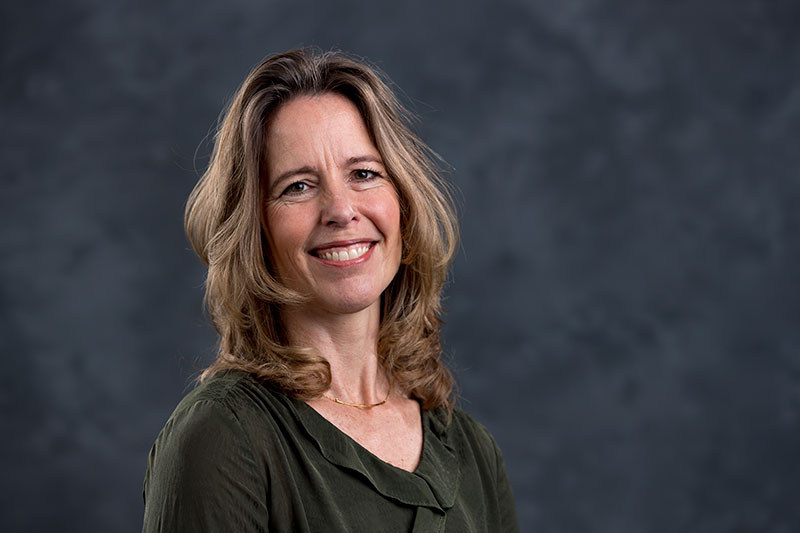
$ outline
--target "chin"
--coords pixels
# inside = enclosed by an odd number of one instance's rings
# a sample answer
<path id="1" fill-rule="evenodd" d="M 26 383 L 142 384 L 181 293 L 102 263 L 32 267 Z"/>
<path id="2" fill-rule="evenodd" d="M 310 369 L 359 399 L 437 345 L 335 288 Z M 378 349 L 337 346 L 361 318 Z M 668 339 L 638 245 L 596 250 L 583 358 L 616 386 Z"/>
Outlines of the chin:
<path id="1" fill-rule="evenodd" d="M 321 303 L 321 308 L 322 307 L 331 312 L 339 314 L 353 314 L 358 313 L 367 309 L 374 305 L 379 305 L 380 299 L 379 297 L 375 299 L 341 299 L 327 300 Z"/>
<path id="2" fill-rule="evenodd" d="M 316 299 L 318 307 L 322 308 L 331 312 L 341 314 L 352 314 L 361 312 L 375 305 L 380 305 L 380 299 L 382 291 L 374 290 L 341 290 L 321 295 Z"/>

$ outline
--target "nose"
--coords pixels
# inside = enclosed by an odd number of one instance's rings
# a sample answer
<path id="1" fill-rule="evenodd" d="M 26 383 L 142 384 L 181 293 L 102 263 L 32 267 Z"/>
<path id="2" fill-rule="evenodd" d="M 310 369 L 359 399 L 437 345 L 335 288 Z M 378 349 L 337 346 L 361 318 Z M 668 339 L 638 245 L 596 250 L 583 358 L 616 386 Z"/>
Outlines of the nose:
<path id="1" fill-rule="evenodd" d="M 330 226 L 345 226 L 358 218 L 358 212 L 350 195 L 354 193 L 346 188 L 338 188 L 335 191 L 330 189 L 323 194 L 321 214 L 321 221 L 323 225 Z"/>

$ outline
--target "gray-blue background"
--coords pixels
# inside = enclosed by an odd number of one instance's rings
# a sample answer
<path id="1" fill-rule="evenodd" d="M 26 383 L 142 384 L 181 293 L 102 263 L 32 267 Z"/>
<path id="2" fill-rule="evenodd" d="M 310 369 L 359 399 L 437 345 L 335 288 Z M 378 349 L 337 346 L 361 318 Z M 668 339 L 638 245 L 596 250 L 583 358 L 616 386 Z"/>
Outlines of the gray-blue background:
<path id="1" fill-rule="evenodd" d="M 148 447 L 197 370 L 210 360 L 215 340 L 201 311 L 203 270 L 187 247 L 181 227 L 182 206 L 209 154 L 202 140 L 242 78 L 263 57 L 301 44 L 337 47 L 367 57 L 387 72 L 422 119 L 419 133 L 454 167 L 452 178 L 462 192 L 463 245 L 448 292 L 446 342 L 459 378 L 463 405 L 492 430 L 505 452 L 523 531 L 556 532 L 796 531 L 800 526 L 800 288 L 798 278 L 800 214 L 800 3 L 780 0 L 674 1 L 362 2 L 72 1 L 5 2 L 0 10 L 2 77 L 0 84 L 0 218 L 1 475 L 0 528 L 4 531 L 135 531 L 141 526 L 141 484 Z"/>

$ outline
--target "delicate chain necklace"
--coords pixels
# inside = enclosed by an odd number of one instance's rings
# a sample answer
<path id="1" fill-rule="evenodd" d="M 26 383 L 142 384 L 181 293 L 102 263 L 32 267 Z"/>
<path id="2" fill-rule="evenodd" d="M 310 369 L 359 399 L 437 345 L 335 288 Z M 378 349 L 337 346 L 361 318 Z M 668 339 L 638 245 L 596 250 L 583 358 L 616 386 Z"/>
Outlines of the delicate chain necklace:
<path id="1" fill-rule="evenodd" d="M 329 400 L 339 404 L 352 407 L 363 408 L 369 408 L 376 407 L 382 405 L 386 403 L 389 397 L 392 388 L 390 384 L 388 389 L 386 397 L 381 401 L 376 403 L 368 404 L 350 403 L 328 395 L 323 393 L 323 397 Z"/>

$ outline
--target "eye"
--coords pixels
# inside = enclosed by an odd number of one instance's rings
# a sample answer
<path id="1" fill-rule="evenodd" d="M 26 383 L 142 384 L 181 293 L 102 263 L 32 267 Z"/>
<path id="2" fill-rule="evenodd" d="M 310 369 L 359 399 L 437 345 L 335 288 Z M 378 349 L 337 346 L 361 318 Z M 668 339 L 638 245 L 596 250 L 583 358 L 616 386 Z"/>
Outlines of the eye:
<path id="1" fill-rule="evenodd" d="M 352 176 L 355 180 L 360 181 L 369 181 L 380 177 L 379 173 L 366 169 L 358 169 L 352 172 Z"/>
<path id="2" fill-rule="evenodd" d="M 297 195 L 302 193 L 306 191 L 310 188 L 308 184 L 301 181 L 300 181 L 289 184 L 280 195 Z"/>

